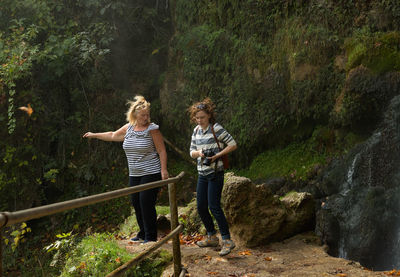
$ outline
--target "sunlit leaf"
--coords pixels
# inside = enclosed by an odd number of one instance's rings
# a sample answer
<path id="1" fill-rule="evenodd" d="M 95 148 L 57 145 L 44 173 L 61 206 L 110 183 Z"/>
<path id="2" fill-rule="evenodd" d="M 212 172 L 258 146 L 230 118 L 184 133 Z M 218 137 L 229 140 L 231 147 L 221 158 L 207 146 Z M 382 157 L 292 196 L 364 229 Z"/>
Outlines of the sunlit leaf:
<path id="1" fill-rule="evenodd" d="M 238 255 L 243 255 L 241 256 L 248 255 L 252 255 L 252 254 L 250 250 L 244 250 L 246 251 L 239 252 Z"/>
<path id="2" fill-rule="evenodd" d="M 32 112 L 33 114 L 33 109 L 32 109 L 30 104 L 28 104 L 26 108 L 26 106 L 22 106 L 17 109 L 24 111 L 29 115 L 27 116 L 31 116 Z"/>
<path id="3" fill-rule="evenodd" d="M 206 260 L 209 261 L 213 258 L 211 256 L 207 255 L 203 258 Z"/>
<path id="4" fill-rule="evenodd" d="M 79 266 L 80 269 L 85 269 L 86 267 L 86 263 L 85 262 L 81 262 Z"/>

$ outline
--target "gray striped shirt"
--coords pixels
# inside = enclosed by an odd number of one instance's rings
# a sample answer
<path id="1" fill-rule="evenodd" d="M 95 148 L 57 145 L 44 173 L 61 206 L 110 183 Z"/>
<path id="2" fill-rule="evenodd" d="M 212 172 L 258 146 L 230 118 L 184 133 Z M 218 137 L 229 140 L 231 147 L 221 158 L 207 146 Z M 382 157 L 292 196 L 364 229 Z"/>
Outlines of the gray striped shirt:
<path id="1" fill-rule="evenodd" d="M 134 126 L 130 124 L 126 132 L 123 144 L 123 148 L 126 154 L 128 162 L 129 172 L 129 176 L 141 176 L 159 173 L 161 172 L 161 166 L 159 156 L 156 150 L 150 131 L 153 130 L 159 129 L 159 126 L 151 122 L 147 129 L 140 131 L 135 131 Z"/>
<path id="2" fill-rule="evenodd" d="M 204 150 L 211 150 L 215 153 L 219 152 L 218 146 L 216 142 L 211 129 L 211 125 L 210 124 L 204 132 L 199 125 L 194 128 L 194 130 L 191 138 L 190 153 L 191 155 L 193 151 L 197 151 L 201 149 L 204 153 Z M 213 126 L 215 134 L 219 142 L 221 149 L 225 148 L 225 145 L 236 145 L 236 143 L 232 136 L 219 124 L 215 123 Z M 199 175 L 203 175 L 204 176 L 214 172 L 215 170 L 215 162 L 211 163 L 210 166 L 203 165 L 203 160 L 201 157 L 197 157 L 197 167 Z M 217 171 L 224 171 L 223 164 L 221 159 L 217 159 Z"/>

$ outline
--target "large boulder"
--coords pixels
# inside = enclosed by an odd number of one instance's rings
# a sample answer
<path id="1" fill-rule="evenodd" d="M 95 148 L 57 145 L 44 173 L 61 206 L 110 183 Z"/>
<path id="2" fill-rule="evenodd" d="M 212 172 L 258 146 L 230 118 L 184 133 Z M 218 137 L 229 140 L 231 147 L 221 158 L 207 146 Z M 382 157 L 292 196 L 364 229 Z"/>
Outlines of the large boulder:
<path id="1" fill-rule="evenodd" d="M 313 229 L 315 225 L 315 202 L 313 197 L 310 193 L 302 192 L 301 193 L 295 192 L 291 192 L 281 199 L 281 201 L 285 206 L 287 211 L 285 220 L 282 225 L 277 237 L 281 239 L 289 237 L 307 230 Z"/>
<path id="2" fill-rule="evenodd" d="M 234 176 L 232 172 L 225 174 L 225 182 L 222 199 L 225 214 L 229 223 L 232 237 L 238 244 L 250 247 L 260 245 L 274 241 L 279 241 L 303 231 L 309 230 L 313 228 L 314 216 L 314 202 L 312 196 L 307 193 L 299 193 L 293 192 L 281 199 L 272 193 L 268 186 L 262 184 L 260 185 L 253 184 L 249 178 Z"/>

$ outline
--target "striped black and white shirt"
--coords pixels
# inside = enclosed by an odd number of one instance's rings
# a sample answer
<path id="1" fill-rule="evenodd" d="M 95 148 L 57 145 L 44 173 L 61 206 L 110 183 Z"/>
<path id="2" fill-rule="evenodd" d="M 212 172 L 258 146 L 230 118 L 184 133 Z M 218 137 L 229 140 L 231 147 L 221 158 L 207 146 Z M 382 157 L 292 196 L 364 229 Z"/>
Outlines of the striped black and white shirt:
<path id="1" fill-rule="evenodd" d="M 205 150 L 210 150 L 215 152 L 213 153 L 218 153 L 219 149 L 216 141 L 214 137 L 211 128 L 210 124 L 204 132 L 199 125 L 195 127 L 191 138 L 190 153 L 191 157 L 193 151 L 197 151 L 201 149 L 204 153 Z M 215 134 L 219 142 L 221 149 L 225 148 L 226 145 L 236 145 L 236 143 L 232 136 L 219 124 L 215 123 L 213 126 Z M 203 165 L 204 158 L 198 157 L 197 160 L 197 167 L 199 175 L 205 176 L 215 171 L 215 161 L 208 166 Z M 221 159 L 217 159 L 217 171 L 224 171 L 223 163 Z"/>
<path id="2" fill-rule="evenodd" d="M 147 129 L 140 131 L 134 131 L 134 125 L 129 125 L 124 138 L 123 147 L 127 157 L 129 170 L 129 176 L 134 176 L 134 177 L 147 175 L 159 173 L 161 172 L 161 166 L 160 159 L 153 141 L 150 131 L 153 130 L 159 129 L 159 126 L 151 122 Z"/>

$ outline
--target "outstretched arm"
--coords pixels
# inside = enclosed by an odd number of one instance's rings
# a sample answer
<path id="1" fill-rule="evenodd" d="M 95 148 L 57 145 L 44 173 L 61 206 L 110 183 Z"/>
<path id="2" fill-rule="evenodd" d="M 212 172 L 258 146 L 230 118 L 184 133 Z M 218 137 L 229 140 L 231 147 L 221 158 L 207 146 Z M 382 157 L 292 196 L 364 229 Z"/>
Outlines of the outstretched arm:
<path id="1" fill-rule="evenodd" d="M 99 139 L 105 141 L 123 141 L 128 127 L 129 125 L 129 123 L 127 123 L 119 129 L 115 131 L 112 131 L 100 133 L 96 133 L 88 132 L 83 135 L 84 138 L 94 138 Z"/>
<path id="2" fill-rule="evenodd" d="M 169 177 L 168 171 L 167 168 L 167 155 L 165 146 L 162 135 L 160 131 L 160 130 L 157 129 L 155 130 L 150 131 L 154 142 L 155 146 L 160 158 L 161 166 L 161 171 L 162 179 L 168 179 Z"/>

